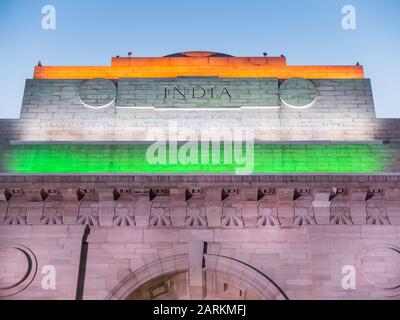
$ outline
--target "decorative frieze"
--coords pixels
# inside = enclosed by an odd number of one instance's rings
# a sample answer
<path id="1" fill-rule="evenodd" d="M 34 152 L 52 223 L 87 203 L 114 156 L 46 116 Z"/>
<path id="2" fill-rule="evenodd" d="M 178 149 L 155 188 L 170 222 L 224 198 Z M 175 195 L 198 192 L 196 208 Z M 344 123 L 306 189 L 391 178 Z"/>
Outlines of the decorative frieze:
<path id="1" fill-rule="evenodd" d="M 44 207 L 43 214 L 41 218 L 41 223 L 45 225 L 60 225 L 64 224 L 63 215 L 63 204 L 59 202 L 47 202 Z"/>
<path id="2" fill-rule="evenodd" d="M 188 200 L 185 222 L 186 227 L 207 227 L 208 223 L 206 211 L 206 206 L 204 201 L 198 199 Z"/>
<path id="3" fill-rule="evenodd" d="M 9 191 L 5 189 L 0 189 L 0 202 L 7 202 L 11 197 L 11 195 Z"/>
<path id="4" fill-rule="evenodd" d="M 242 204 L 231 201 L 225 201 L 223 205 L 221 224 L 222 227 L 244 227 L 245 223 L 243 218 L 241 205 Z"/>
<path id="5" fill-rule="evenodd" d="M 335 225 L 350 225 L 354 224 L 352 218 L 350 208 L 345 204 L 340 203 L 336 203 L 332 206 L 331 207 L 330 224 Z"/>
<path id="6" fill-rule="evenodd" d="M 400 224 L 400 189 L 376 187 L 366 188 L 312 188 L 303 186 L 290 188 L 261 187 L 255 188 L 230 186 L 225 188 L 189 187 L 172 188 L 168 187 L 136 188 L 125 187 L 111 188 L 95 188 L 89 186 L 80 188 L 13 188 L 1 190 L 0 224 L 29 225 L 82 225 L 116 227 L 149 228 L 153 227 L 172 228 L 228 228 L 303 227 L 309 225 L 379 225 Z"/>
<path id="7" fill-rule="evenodd" d="M 151 207 L 149 225 L 151 227 L 171 227 L 172 225 L 172 210 L 170 201 L 167 199 L 159 200 L 157 200 L 152 203 Z"/>
<path id="8" fill-rule="evenodd" d="M 366 224 L 371 225 L 390 225 L 389 216 L 388 218 L 387 210 L 384 206 L 384 203 L 369 203 L 367 206 L 367 211 Z"/>
<path id="9" fill-rule="evenodd" d="M 258 227 L 275 226 L 279 226 L 281 225 L 278 214 L 278 207 L 276 203 L 272 203 L 265 201 L 261 201 L 258 206 L 258 216 L 257 223 Z"/>
<path id="10" fill-rule="evenodd" d="M 100 224 L 99 212 L 99 208 L 96 204 L 88 202 L 82 202 L 80 207 L 79 210 L 79 214 L 77 218 L 77 224 L 84 225 L 95 226 L 99 226 Z"/>
<path id="11" fill-rule="evenodd" d="M 7 225 L 26 225 L 27 223 L 27 208 L 22 206 L 10 206 L 7 208 L 7 212 L 4 220 L 4 224 Z"/>
<path id="12" fill-rule="evenodd" d="M 133 202 L 123 201 L 125 202 L 118 202 L 115 206 L 113 221 L 113 226 L 136 226 L 135 217 L 135 207 Z"/>
<path id="13" fill-rule="evenodd" d="M 314 214 L 314 209 L 312 205 L 301 204 L 297 205 L 296 203 L 295 208 L 295 213 L 294 222 L 295 226 L 301 226 L 312 225 L 317 224 L 316 221 Z"/>

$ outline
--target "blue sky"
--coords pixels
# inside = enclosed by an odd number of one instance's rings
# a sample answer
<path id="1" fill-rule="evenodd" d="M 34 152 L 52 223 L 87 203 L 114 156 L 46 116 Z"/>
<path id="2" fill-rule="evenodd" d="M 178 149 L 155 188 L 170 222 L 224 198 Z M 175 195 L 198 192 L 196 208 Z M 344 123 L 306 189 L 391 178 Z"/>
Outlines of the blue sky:
<path id="1" fill-rule="evenodd" d="M 109 65 L 111 57 L 133 51 L 138 56 L 160 56 L 180 51 L 195 50 L 217 51 L 239 56 L 259 56 L 265 51 L 272 55 L 286 54 L 290 65 L 354 64 L 358 61 L 365 66 L 366 76 L 372 79 L 378 117 L 400 117 L 400 105 L 399 101 L 400 85 L 398 80 L 400 75 L 400 0 L 301 0 L 201 0 L 196 1 L 182 0 L 148 0 L 144 1 L 124 0 L 0 0 L 0 71 L 0 92 L 2 99 L 0 106 L 0 118 L 17 118 L 19 114 L 25 79 L 32 78 L 34 65 L 40 60 L 46 65 Z M 347 31 L 341 27 L 342 6 L 352 4 L 357 9 L 357 30 Z M 57 29 L 53 31 L 41 29 L 42 6 L 54 5 L 57 11 Z"/>

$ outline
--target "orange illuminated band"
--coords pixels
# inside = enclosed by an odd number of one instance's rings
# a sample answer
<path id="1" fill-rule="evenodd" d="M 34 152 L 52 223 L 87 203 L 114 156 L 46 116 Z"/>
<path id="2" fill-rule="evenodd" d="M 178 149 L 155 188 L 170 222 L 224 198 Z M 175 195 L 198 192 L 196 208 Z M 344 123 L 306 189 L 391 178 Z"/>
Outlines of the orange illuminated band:
<path id="1" fill-rule="evenodd" d="M 317 79 L 364 79 L 364 71 L 363 67 L 358 65 L 352 66 L 290 66 L 286 65 L 286 58 L 282 57 L 258 57 L 254 58 L 232 57 L 215 58 L 205 57 L 194 57 L 172 58 L 163 57 L 165 58 L 113 58 L 111 66 L 41 66 L 35 67 L 34 75 L 34 79 L 84 79 L 103 78 L 107 79 L 134 78 L 165 78 L 188 77 L 209 77 L 232 78 L 272 78 L 285 79 L 294 78 Z"/>

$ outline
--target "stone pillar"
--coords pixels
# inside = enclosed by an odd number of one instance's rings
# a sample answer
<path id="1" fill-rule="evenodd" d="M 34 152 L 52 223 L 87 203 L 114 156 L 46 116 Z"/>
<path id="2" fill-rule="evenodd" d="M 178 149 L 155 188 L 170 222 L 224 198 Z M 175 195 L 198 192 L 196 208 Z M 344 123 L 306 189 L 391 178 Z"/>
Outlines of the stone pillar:
<path id="1" fill-rule="evenodd" d="M 277 191 L 278 213 L 279 219 L 282 227 L 294 227 L 294 193 L 295 189 L 293 188 L 289 188 L 285 189 L 278 189 Z"/>
<path id="2" fill-rule="evenodd" d="M 170 196 L 172 207 L 172 215 L 171 217 L 172 221 L 172 225 L 175 227 L 185 227 L 186 211 L 187 206 L 186 197 L 186 189 L 172 188 L 170 190 Z"/>
<path id="3" fill-rule="evenodd" d="M 100 226 L 104 226 L 109 227 L 113 226 L 114 214 L 115 205 L 114 194 L 114 189 L 103 189 L 98 191 L 99 197 L 99 222 Z"/>
<path id="4" fill-rule="evenodd" d="M 385 192 L 385 202 L 387 206 L 387 212 L 390 224 L 395 225 L 400 225 L 400 189 L 394 189 L 390 190 L 390 189 L 386 191 Z"/>
<path id="5" fill-rule="evenodd" d="M 61 189 L 60 191 L 63 198 L 64 203 L 63 204 L 63 218 L 64 224 L 71 225 L 73 225 L 77 223 L 77 221 L 79 213 L 79 201 L 77 189 Z"/>
<path id="6" fill-rule="evenodd" d="M 27 224 L 30 225 L 41 225 L 42 218 L 44 209 L 44 202 L 31 202 L 33 203 L 28 203 L 26 204 L 27 210 L 26 214 L 27 220 Z"/>
<path id="7" fill-rule="evenodd" d="M 3 224 L 6 216 L 8 204 L 9 197 L 7 195 L 7 191 L 4 189 L 0 189 L 0 224 Z"/>
<path id="8" fill-rule="evenodd" d="M 150 213 L 151 203 L 149 195 L 149 190 L 144 190 L 146 191 L 141 190 L 137 190 L 136 192 L 135 190 L 136 197 L 135 216 L 136 226 L 144 228 L 143 227 L 147 228 L 149 225 Z"/>
<path id="9" fill-rule="evenodd" d="M 27 209 L 26 215 L 27 219 L 27 224 L 30 225 L 40 225 L 42 216 L 43 216 L 44 204 L 43 199 L 44 201 L 44 196 L 42 192 L 42 189 L 24 189 L 24 191 L 23 191 L 28 202 L 26 203 Z"/>
<path id="10" fill-rule="evenodd" d="M 329 189 L 320 189 L 314 191 L 314 199 L 312 203 L 313 205 L 315 218 L 318 225 L 329 225 L 330 223 L 330 209 L 331 203 L 330 199 L 332 191 Z"/>
<path id="11" fill-rule="evenodd" d="M 197 242 L 189 242 L 188 246 L 189 252 L 189 279 L 190 295 L 191 299 L 196 300 L 203 300 L 204 296 L 204 286 L 203 269 L 204 247 L 204 242 L 195 241 Z"/>
<path id="12" fill-rule="evenodd" d="M 367 205 L 366 201 L 368 189 L 353 189 L 350 194 L 349 203 L 348 203 L 352 220 L 355 225 L 364 225 L 366 224 L 367 214 Z"/>
<path id="13" fill-rule="evenodd" d="M 258 204 L 257 200 L 258 194 L 258 189 L 241 189 L 240 191 L 240 195 L 242 206 L 242 215 L 244 220 L 245 226 L 246 227 L 252 228 L 256 228 L 257 226 L 258 212 Z"/>
<path id="14" fill-rule="evenodd" d="M 221 225 L 222 214 L 221 189 L 207 189 L 206 188 L 205 193 L 206 213 L 209 227 L 220 227 Z"/>

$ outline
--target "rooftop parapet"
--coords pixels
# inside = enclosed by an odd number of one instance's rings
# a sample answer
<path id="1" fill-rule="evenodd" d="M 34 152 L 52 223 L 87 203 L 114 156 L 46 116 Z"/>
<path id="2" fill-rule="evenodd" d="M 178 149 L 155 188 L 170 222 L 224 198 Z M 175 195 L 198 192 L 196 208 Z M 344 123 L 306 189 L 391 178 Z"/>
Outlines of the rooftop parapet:
<path id="1" fill-rule="evenodd" d="M 275 78 L 282 79 L 295 78 L 318 79 L 364 79 L 364 67 L 359 65 L 349 66 L 287 66 L 286 56 L 274 57 L 234 57 L 224 54 L 209 52 L 196 51 L 179 53 L 164 57 L 114 57 L 110 66 L 35 66 L 34 79 L 81 79 L 104 78 L 109 79 L 132 78 L 161 78 L 194 77 L 247 78 Z"/>

